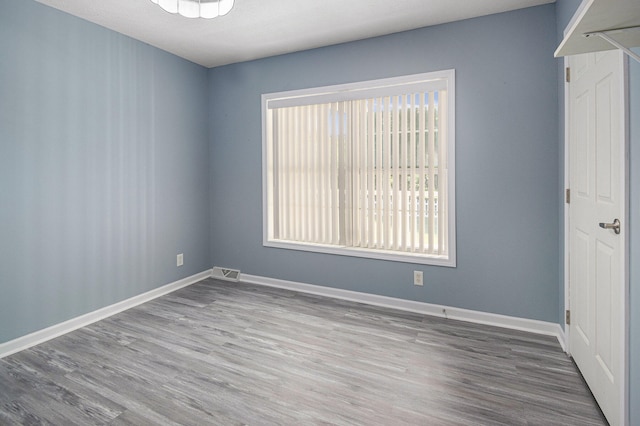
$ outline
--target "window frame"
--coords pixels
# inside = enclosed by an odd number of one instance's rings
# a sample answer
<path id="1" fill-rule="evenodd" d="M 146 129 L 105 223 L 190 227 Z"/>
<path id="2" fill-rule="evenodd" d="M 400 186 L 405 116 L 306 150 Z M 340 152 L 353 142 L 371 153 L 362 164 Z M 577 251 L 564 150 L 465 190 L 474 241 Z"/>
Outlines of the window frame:
<path id="1" fill-rule="evenodd" d="M 350 83 L 262 94 L 261 98 L 262 130 L 262 180 L 263 246 L 278 248 L 365 258 L 437 266 L 456 267 L 456 251 L 455 140 L 455 69 L 446 70 Z M 281 106 L 294 105 L 302 99 L 313 99 L 316 103 L 327 99 L 336 100 L 359 99 L 367 92 L 384 93 L 391 93 L 396 85 L 403 88 L 415 86 L 422 88 L 435 84 L 442 85 L 443 79 L 446 83 L 447 97 L 447 167 L 447 192 L 448 204 L 447 209 L 448 223 L 448 256 L 419 253 L 411 253 L 388 250 L 288 241 L 269 238 L 269 169 L 268 154 L 269 150 L 268 123 L 269 104 Z"/>

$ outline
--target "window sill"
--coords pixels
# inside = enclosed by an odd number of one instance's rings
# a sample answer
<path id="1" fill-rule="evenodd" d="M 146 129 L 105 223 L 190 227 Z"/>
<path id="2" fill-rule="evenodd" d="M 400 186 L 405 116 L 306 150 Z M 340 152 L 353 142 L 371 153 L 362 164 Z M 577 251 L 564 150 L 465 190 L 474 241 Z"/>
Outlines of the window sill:
<path id="1" fill-rule="evenodd" d="M 281 240 L 267 240 L 263 242 L 263 246 L 268 247 L 338 255 L 356 257 L 380 260 L 418 264 L 448 267 L 456 267 L 455 255 L 444 256 L 404 253 L 373 249 L 354 248 L 316 244 L 297 243 Z"/>

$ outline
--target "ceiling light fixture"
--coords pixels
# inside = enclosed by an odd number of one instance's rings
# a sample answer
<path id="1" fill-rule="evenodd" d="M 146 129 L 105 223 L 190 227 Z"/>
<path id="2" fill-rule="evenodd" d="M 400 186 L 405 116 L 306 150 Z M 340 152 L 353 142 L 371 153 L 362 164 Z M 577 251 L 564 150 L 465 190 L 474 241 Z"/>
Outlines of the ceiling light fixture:
<path id="1" fill-rule="evenodd" d="M 205 18 L 209 19 L 225 15 L 231 10 L 234 4 L 234 0 L 151 0 L 153 3 L 158 4 L 161 8 L 170 13 L 176 14 L 176 13 L 188 18 Z"/>

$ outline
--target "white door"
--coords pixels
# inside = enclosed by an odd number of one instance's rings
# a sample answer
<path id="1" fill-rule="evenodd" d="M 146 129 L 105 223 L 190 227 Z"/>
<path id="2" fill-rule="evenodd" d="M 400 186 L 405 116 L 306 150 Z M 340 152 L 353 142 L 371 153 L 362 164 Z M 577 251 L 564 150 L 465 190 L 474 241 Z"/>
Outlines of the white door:
<path id="1" fill-rule="evenodd" d="M 627 224 L 625 214 L 625 115 L 623 84 L 623 57 L 618 51 L 611 51 L 570 56 L 569 111 L 569 172 L 570 186 L 569 223 L 569 258 L 570 352 L 604 413 L 612 426 L 623 424 L 625 321 L 625 237 Z M 620 234 L 610 228 L 617 218 L 620 224 Z"/>

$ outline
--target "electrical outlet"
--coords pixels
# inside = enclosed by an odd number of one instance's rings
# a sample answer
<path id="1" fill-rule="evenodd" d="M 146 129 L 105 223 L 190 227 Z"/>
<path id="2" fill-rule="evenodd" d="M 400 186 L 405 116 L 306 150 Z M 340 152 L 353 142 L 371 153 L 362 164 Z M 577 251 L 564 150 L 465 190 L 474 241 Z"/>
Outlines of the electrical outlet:
<path id="1" fill-rule="evenodd" d="M 184 261 L 183 254 L 181 253 L 177 255 L 177 266 L 183 266 Z"/>
<path id="2" fill-rule="evenodd" d="M 421 271 L 414 271 L 414 285 L 419 286 L 423 286 L 423 272 Z"/>

